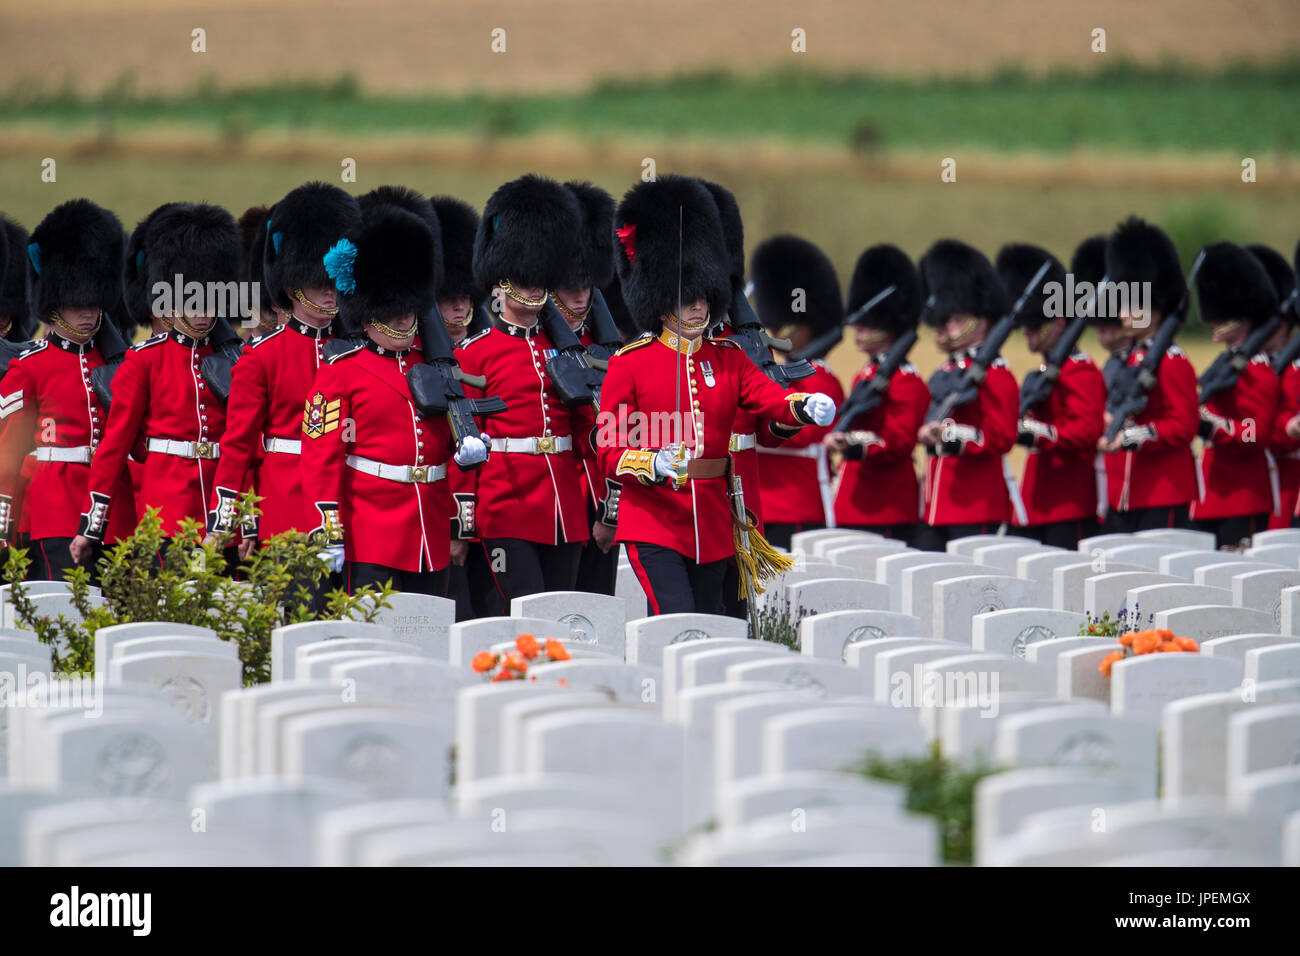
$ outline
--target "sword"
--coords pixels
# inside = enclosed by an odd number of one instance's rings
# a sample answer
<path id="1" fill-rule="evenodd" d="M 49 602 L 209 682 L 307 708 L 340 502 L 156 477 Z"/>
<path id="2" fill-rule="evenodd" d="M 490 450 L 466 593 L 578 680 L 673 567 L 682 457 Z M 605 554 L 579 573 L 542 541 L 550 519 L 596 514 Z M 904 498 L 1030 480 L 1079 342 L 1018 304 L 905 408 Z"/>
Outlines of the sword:
<path id="1" fill-rule="evenodd" d="M 676 312 L 677 330 L 675 337 L 676 349 L 675 372 L 675 413 L 674 420 L 677 430 L 678 446 L 674 461 L 680 463 L 685 460 L 686 454 L 683 418 L 681 409 L 682 347 L 683 332 L 681 315 L 682 307 L 683 237 L 684 207 L 679 206 L 679 263 L 677 289 L 677 308 Z M 683 473 L 673 478 L 674 489 L 683 488 L 687 479 Z"/>
<path id="2" fill-rule="evenodd" d="M 750 540 L 747 514 L 744 504 L 742 481 L 740 475 L 732 475 L 731 480 L 732 488 L 731 495 L 733 511 L 737 524 L 737 534 L 741 548 L 737 549 L 737 561 L 741 562 L 740 551 L 750 552 Z M 746 574 L 740 567 L 738 576 L 746 591 L 747 609 L 751 639 L 758 640 L 760 636 L 757 607 L 757 593 L 754 574 Z"/>

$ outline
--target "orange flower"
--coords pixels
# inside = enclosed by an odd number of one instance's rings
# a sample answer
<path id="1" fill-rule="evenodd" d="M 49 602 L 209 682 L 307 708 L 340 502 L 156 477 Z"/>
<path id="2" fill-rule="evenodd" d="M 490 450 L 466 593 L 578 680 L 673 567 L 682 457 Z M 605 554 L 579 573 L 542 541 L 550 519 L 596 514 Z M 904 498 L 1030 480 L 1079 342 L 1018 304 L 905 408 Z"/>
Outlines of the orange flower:
<path id="1" fill-rule="evenodd" d="M 1100 663 L 1099 670 L 1102 675 L 1108 679 L 1111 675 L 1111 670 L 1114 663 L 1123 659 L 1125 655 L 1123 651 L 1116 651 L 1107 655 Z"/>
<path id="2" fill-rule="evenodd" d="M 1157 650 L 1160 652 L 1182 652 L 1182 648 L 1174 641 L 1162 641 Z"/>
<path id="3" fill-rule="evenodd" d="M 1156 651 L 1160 643 L 1160 639 L 1156 632 L 1152 630 L 1146 630 L 1137 633 L 1134 639 L 1133 646 L 1134 651 L 1138 654 L 1148 654 Z"/>
<path id="4" fill-rule="evenodd" d="M 510 670 L 506 668 L 502 668 L 491 680 L 490 682 L 497 682 L 516 679 L 516 675 Z"/>
<path id="5" fill-rule="evenodd" d="M 522 674 L 526 672 L 528 666 L 525 660 L 513 651 L 506 654 L 503 663 L 504 668 Z"/>
<path id="6" fill-rule="evenodd" d="M 1126 647 L 1132 646 L 1136 632 L 1127 632 L 1118 638 L 1118 642 L 1122 645 Z"/>
<path id="7" fill-rule="evenodd" d="M 535 637 L 531 634 L 521 634 L 516 641 L 516 646 L 519 652 L 525 659 L 532 660 L 538 656 L 539 650 L 539 646 Z"/>
<path id="8" fill-rule="evenodd" d="M 1199 652 L 1199 648 L 1197 642 L 1193 639 L 1186 637 L 1177 637 L 1175 639 L 1184 652 Z"/>
<path id="9" fill-rule="evenodd" d="M 572 659 L 570 655 L 564 647 L 561 642 L 553 638 L 547 638 L 545 644 L 545 652 L 550 661 L 560 661 Z"/>
<path id="10" fill-rule="evenodd" d="M 1162 641 L 1171 641 L 1175 640 L 1175 636 L 1172 631 L 1165 629 L 1157 629 L 1156 632 Z"/>
<path id="11" fill-rule="evenodd" d="M 476 673 L 484 673 L 488 671 L 496 665 L 499 656 L 488 651 L 481 651 L 472 659 L 471 666 Z"/>

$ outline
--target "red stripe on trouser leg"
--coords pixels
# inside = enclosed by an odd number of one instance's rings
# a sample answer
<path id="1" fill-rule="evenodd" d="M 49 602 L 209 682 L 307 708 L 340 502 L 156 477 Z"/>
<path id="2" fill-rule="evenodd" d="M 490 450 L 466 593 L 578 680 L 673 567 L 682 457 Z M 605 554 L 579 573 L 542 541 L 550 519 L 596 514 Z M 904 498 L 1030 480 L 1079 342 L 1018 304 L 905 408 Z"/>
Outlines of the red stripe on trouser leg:
<path id="1" fill-rule="evenodd" d="M 652 616 L 657 616 L 660 612 L 659 604 L 651 586 L 649 578 L 640 560 L 636 545 L 632 543 L 625 543 L 625 547 L 628 553 L 629 561 L 650 603 Z"/>
<path id="2" fill-rule="evenodd" d="M 479 542 L 485 556 L 494 585 L 497 589 L 503 603 L 507 615 L 510 609 L 510 602 L 500 584 L 494 569 L 491 554 L 486 547 L 486 542 L 480 539 Z"/>

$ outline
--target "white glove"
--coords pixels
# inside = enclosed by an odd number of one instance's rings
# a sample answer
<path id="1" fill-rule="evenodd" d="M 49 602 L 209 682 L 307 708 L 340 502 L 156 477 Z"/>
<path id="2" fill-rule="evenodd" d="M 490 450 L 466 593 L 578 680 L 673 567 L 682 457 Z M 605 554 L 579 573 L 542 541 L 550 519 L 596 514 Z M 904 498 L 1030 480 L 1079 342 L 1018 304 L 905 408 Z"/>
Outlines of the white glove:
<path id="1" fill-rule="evenodd" d="M 808 396 L 804 402 L 804 411 L 816 426 L 826 426 L 832 423 L 836 409 L 834 401 L 827 395 L 823 393 L 815 393 Z"/>
<path id="2" fill-rule="evenodd" d="M 457 465 L 466 466 L 481 463 L 487 461 L 490 438 L 484 434 L 477 438 L 468 435 L 462 440 L 460 446 L 454 454 L 454 460 Z"/>
<path id="3" fill-rule="evenodd" d="M 341 571 L 344 561 L 345 550 L 343 545 L 334 545 L 326 548 L 318 553 L 318 557 L 328 565 L 331 571 L 337 573 Z"/>
<path id="4" fill-rule="evenodd" d="M 671 446 L 660 450 L 655 455 L 653 467 L 656 478 L 674 480 L 686 476 L 689 459 L 689 454 L 681 461 L 676 460 L 677 446 Z"/>

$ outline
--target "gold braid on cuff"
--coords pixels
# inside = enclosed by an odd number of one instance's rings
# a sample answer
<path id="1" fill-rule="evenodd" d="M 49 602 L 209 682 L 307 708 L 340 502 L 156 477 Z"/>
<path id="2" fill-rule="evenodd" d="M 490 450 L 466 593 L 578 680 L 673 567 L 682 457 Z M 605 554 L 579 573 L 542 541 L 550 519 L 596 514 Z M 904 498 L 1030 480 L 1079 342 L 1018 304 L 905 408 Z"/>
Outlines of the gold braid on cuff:
<path id="1" fill-rule="evenodd" d="M 616 467 L 616 475 L 632 475 L 642 484 L 655 484 L 654 466 L 655 450 L 629 449 L 623 452 Z"/>
<path id="2" fill-rule="evenodd" d="M 791 411 L 794 418 L 803 425 L 808 425 L 813 424 L 813 420 L 804 413 L 801 403 L 810 397 L 812 393 L 792 393 L 785 397 L 790 405 Z"/>

